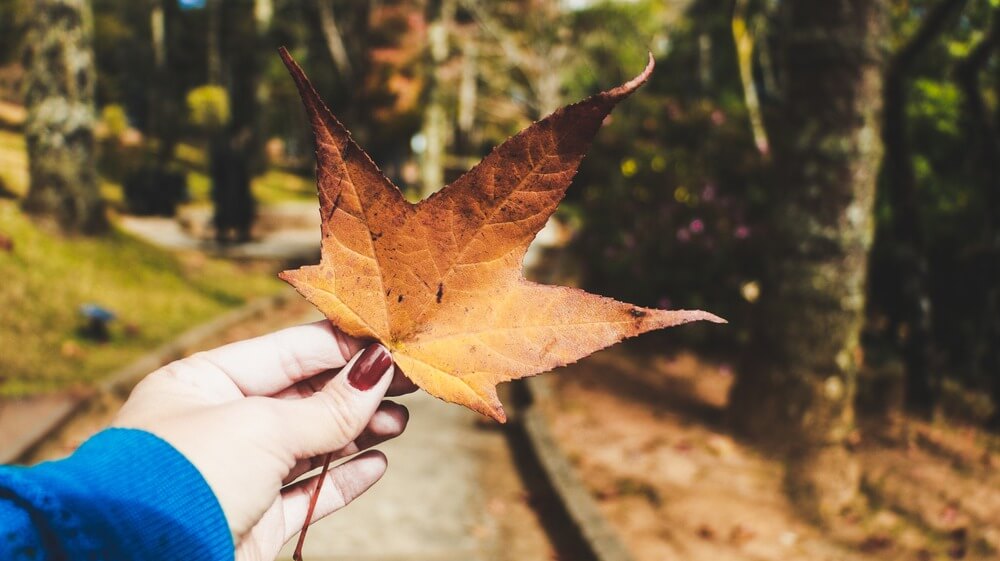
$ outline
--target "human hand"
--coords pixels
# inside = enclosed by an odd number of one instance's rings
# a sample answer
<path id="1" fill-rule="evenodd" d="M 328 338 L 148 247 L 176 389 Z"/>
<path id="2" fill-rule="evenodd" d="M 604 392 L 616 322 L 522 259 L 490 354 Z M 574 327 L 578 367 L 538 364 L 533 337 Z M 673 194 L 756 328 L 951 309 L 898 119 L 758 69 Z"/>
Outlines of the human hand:
<path id="1" fill-rule="evenodd" d="M 388 351 L 377 343 L 366 347 L 323 321 L 296 327 L 199 353 L 164 366 L 138 384 L 114 421 L 113 426 L 143 429 L 161 437 L 185 456 L 201 473 L 218 499 L 231 529 L 239 561 L 274 560 L 282 545 L 303 527 L 317 476 L 294 482 L 332 453 L 334 459 L 345 458 L 400 434 L 408 421 L 407 409 L 382 397 L 412 392 L 417 387 L 394 368 Z M 374 484 L 386 470 L 386 457 L 379 451 L 367 451 L 329 470 L 311 520 L 317 520 L 343 507 Z"/>

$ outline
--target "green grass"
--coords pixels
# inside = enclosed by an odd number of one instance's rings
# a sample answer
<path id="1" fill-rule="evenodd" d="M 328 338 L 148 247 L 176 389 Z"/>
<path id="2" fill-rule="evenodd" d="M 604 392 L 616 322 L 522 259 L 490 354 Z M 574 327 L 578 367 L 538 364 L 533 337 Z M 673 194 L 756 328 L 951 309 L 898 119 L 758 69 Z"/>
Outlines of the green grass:
<path id="1" fill-rule="evenodd" d="M 271 275 L 242 269 L 236 265 L 195 254 L 174 254 L 149 245 L 118 230 L 97 238 L 67 238 L 37 226 L 19 211 L 16 200 L 0 200 L 0 235 L 12 239 L 15 249 L 0 254 L 0 397 L 32 394 L 88 383 L 101 377 L 187 329 L 258 296 L 277 291 L 282 284 Z M 28 187 L 27 159 L 23 134 L 0 129 L 0 179 L 7 190 L 22 198 Z M 254 180 L 253 190 L 261 204 L 298 199 L 315 199 L 312 180 L 272 169 Z M 95 303 L 113 311 L 119 317 L 112 325 L 112 340 L 102 344 L 83 339 L 77 332 L 83 323 L 78 310 L 84 303 Z M 211 188 L 203 171 L 193 168 L 188 175 L 194 203 L 208 202 Z M 101 193 L 108 201 L 121 201 L 121 186 L 101 179 Z M 204 166 L 204 154 L 198 149 L 184 144 L 183 156 L 189 164 Z"/>
<path id="2" fill-rule="evenodd" d="M 253 178 L 251 186 L 254 198 L 258 205 L 264 206 L 292 201 L 316 201 L 315 185 L 312 178 L 308 178 L 277 169 L 269 169 L 262 174 Z M 187 172 L 188 191 L 191 204 L 210 204 L 211 198 L 211 180 L 206 174 L 200 171 L 193 170 Z"/>
<path id="3" fill-rule="evenodd" d="M 24 136 L 19 133 L 0 129 L 0 181 L 7 190 L 19 196 L 23 196 L 27 192 L 28 178 L 28 166 Z"/>
<path id="4" fill-rule="evenodd" d="M 264 205 L 290 201 L 315 201 L 317 195 L 314 181 L 312 177 L 305 177 L 275 169 L 269 169 L 263 174 L 254 178 L 252 184 L 253 194 L 258 203 Z"/>
<path id="5" fill-rule="evenodd" d="M 0 397 L 33 394 L 89 382 L 103 376 L 181 332 L 257 296 L 275 292 L 281 284 L 269 274 L 247 272 L 230 263 L 212 260 L 199 255 L 175 255 L 148 245 L 119 231 L 97 238 L 66 238 L 40 229 L 19 211 L 15 201 L 0 199 L 0 232 L 13 240 L 14 250 L 0 255 L 0 350 Z M 97 303 L 115 312 L 119 317 L 112 325 L 112 340 L 106 343 L 94 343 L 81 338 L 76 332 L 82 323 L 78 308 L 85 303 Z"/>
<path id="6" fill-rule="evenodd" d="M 25 196 L 28 189 L 28 163 L 24 136 L 21 133 L 0 129 L 0 183 L 9 191 L 19 197 Z M 120 203 L 122 197 L 121 186 L 101 178 L 99 184 L 102 196 L 110 202 L 115 203 Z"/>

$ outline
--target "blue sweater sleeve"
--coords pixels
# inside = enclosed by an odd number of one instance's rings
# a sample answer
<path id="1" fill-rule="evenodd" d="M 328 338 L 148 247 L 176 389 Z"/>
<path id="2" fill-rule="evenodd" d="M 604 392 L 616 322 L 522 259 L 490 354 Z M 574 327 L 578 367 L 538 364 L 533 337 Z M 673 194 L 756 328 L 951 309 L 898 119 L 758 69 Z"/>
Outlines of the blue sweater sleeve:
<path id="1" fill-rule="evenodd" d="M 225 516 L 211 489 L 194 466 L 168 443 L 147 432 L 130 429 L 108 429 L 92 437 L 68 458 L 31 467 L 0 466 L 0 559 L 15 561 L 99 560 L 114 561 L 147 561 L 196 559 L 210 561 L 233 560 L 234 546 Z"/>

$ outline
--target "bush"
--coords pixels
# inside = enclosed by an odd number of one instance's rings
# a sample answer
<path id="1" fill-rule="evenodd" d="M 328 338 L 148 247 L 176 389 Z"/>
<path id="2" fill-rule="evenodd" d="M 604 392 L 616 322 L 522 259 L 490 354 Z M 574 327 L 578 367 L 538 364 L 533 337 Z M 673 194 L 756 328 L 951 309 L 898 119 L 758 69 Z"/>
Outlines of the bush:
<path id="1" fill-rule="evenodd" d="M 116 139 L 121 138 L 129 128 L 129 122 L 124 107 L 118 104 L 110 104 L 103 107 L 101 113 L 101 121 L 106 131 L 109 138 Z"/>
<path id="2" fill-rule="evenodd" d="M 230 121 L 230 106 L 227 92 L 223 87 L 216 85 L 204 85 L 191 90 L 187 95 L 187 106 L 191 123 L 198 127 L 208 130 L 220 129 Z"/>

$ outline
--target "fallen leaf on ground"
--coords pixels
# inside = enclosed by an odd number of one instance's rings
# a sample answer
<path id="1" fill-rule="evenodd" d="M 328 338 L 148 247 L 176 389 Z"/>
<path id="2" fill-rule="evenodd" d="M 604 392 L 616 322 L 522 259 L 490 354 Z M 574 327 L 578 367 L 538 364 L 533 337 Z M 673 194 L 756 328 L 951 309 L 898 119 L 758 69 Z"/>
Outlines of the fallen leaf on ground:
<path id="1" fill-rule="evenodd" d="M 643 308 L 566 287 L 537 284 L 526 280 L 521 273 L 522 259 L 530 243 L 561 201 L 594 135 L 613 107 L 647 80 L 653 68 L 652 57 L 644 72 L 629 82 L 559 110 L 505 141 L 462 177 L 420 203 L 412 205 L 384 175 L 328 109 L 295 61 L 282 49 L 281 55 L 295 81 L 314 131 L 317 157 L 317 182 L 322 222 L 322 258 L 320 263 L 279 274 L 325 314 L 334 325 L 351 336 L 377 340 L 390 350 L 396 364 L 417 386 L 446 401 L 461 404 L 502 422 L 507 418 L 496 392 L 496 384 L 533 375 L 570 363 L 630 336 L 697 320 L 724 321 L 708 312 Z"/>

